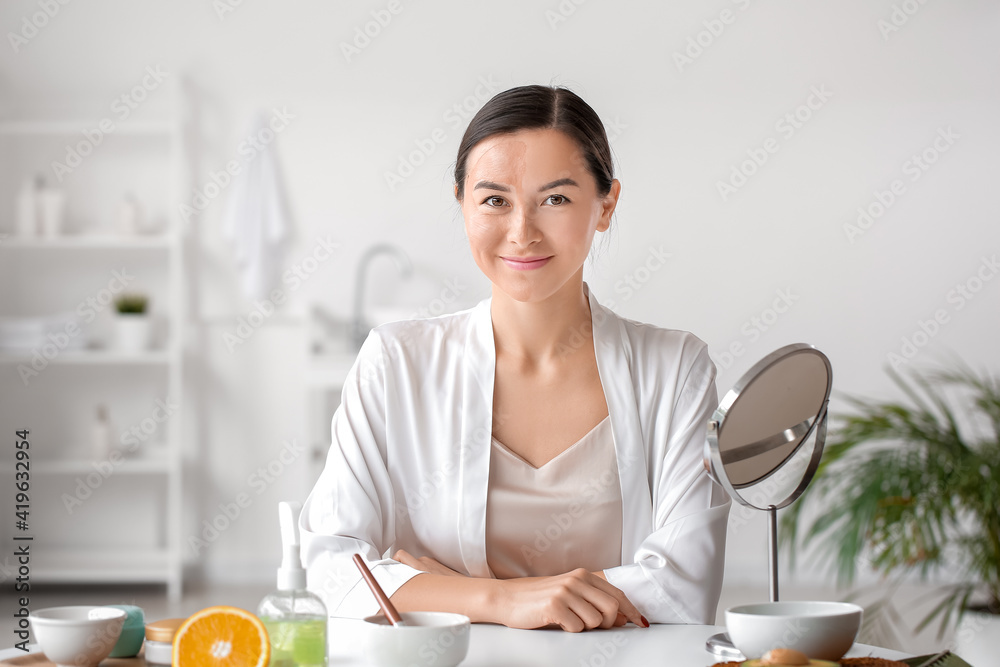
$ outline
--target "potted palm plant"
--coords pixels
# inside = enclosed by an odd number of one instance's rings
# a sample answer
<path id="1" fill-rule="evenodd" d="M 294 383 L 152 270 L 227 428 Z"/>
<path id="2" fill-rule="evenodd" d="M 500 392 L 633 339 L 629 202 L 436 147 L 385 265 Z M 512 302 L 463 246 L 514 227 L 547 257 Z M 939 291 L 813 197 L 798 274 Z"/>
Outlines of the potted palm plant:
<path id="1" fill-rule="evenodd" d="M 904 402 L 877 402 L 849 397 L 854 413 L 837 419 L 812 485 L 783 518 L 783 543 L 793 553 L 812 544 L 842 585 L 850 585 L 862 569 L 870 568 L 892 583 L 908 577 L 949 582 L 935 586 L 936 601 L 916 627 L 917 632 L 937 621 L 939 638 L 959 621 L 956 652 L 973 664 L 992 664 L 998 654 L 996 642 L 1000 642 L 1000 377 L 989 377 L 960 364 L 957 371 L 888 373 L 908 400 Z M 992 643 L 987 662 L 977 662 L 975 642 Z M 886 608 L 884 599 L 876 607 Z"/>
<path id="2" fill-rule="evenodd" d="M 120 350 L 127 352 L 141 352 L 148 349 L 151 338 L 151 330 L 150 319 L 147 313 L 148 299 L 146 295 L 138 293 L 123 293 L 114 300 L 117 313 L 115 332 L 116 347 Z"/>

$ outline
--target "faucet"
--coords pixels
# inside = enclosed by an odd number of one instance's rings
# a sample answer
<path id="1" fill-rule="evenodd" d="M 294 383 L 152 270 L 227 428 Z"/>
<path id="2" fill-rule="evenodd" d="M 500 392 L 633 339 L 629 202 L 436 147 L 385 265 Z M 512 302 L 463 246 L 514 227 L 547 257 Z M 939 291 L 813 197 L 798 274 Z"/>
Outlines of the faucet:
<path id="1" fill-rule="evenodd" d="M 360 349 L 366 338 L 371 328 L 364 320 L 363 305 L 368 266 L 375 257 L 384 254 L 392 255 L 401 277 L 408 278 L 413 274 L 412 262 L 406 253 L 399 247 L 389 243 L 378 243 L 368 248 L 363 254 L 360 260 L 356 271 L 352 321 L 350 335 L 355 350 Z"/>

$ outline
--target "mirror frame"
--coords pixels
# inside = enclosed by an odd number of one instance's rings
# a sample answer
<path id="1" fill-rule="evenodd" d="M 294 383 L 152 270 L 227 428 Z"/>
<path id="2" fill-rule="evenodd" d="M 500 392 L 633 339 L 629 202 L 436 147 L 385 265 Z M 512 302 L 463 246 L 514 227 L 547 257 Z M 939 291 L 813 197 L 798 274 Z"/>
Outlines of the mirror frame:
<path id="1" fill-rule="evenodd" d="M 795 343 L 781 348 L 767 355 L 748 370 L 725 396 L 709 421 L 705 463 L 711 477 L 724 488 L 729 495 L 743 505 L 758 510 L 780 509 L 786 507 L 799 497 L 811 481 L 822 457 L 827 429 L 828 406 L 832 385 L 832 366 L 826 355 L 813 346 L 805 343 Z M 824 399 L 817 414 L 798 443 L 781 464 L 751 483 L 743 484 L 738 488 L 732 484 L 726 474 L 719 445 L 719 437 L 729 411 L 740 396 L 763 373 L 782 359 L 806 352 L 818 356 L 827 369 L 827 382 Z M 796 488 L 785 498 L 776 504 L 763 507 L 754 504 L 742 496 L 739 489 L 754 486 L 775 474 L 796 454 L 814 432 L 817 442 L 805 473 Z"/>

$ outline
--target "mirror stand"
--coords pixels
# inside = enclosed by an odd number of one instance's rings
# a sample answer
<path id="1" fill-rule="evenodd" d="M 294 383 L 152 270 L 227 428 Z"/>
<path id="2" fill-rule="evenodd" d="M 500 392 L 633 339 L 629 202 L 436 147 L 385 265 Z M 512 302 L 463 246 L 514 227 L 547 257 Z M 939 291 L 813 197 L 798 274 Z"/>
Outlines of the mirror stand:
<path id="1" fill-rule="evenodd" d="M 742 505 L 767 513 L 769 588 L 771 602 L 779 601 L 777 510 L 788 506 L 805 490 L 819 465 L 825 441 L 829 398 L 832 385 L 832 369 L 828 358 L 810 345 L 800 343 L 786 346 L 768 355 L 750 369 L 725 396 L 708 425 L 705 455 L 705 463 L 711 477 Z M 741 652 L 733 646 L 727 633 L 718 633 L 707 640 L 706 649 L 721 660 L 746 660 Z M 812 438 L 811 448 L 807 443 Z"/>
<path id="2" fill-rule="evenodd" d="M 779 600 L 778 585 L 778 552 L 777 529 L 777 507 L 772 504 L 767 507 L 769 539 L 768 543 L 769 577 L 770 601 L 775 602 Z"/>

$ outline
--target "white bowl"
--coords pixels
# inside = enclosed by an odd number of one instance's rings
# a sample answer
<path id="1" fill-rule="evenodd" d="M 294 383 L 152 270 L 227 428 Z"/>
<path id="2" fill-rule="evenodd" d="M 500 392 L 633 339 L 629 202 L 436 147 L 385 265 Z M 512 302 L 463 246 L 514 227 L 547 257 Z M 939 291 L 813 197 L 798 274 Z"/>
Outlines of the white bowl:
<path id="1" fill-rule="evenodd" d="M 383 615 L 365 617 L 366 625 L 365 658 L 375 667 L 395 667 L 400 665 L 426 667 L 454 667 L 465 659 L 469 647 L 470 618 L 460 614 L 437 612 L 400 612 L 407 626 L 394 627 Z"/>
<path id="2" fill-rule="evenodd" d="M 802 652 L 812 659 L 837 661 L 851 648 L 861 624 L 862 608 L 854 604 L 837 602 L 800 602 L 790 601 L 744 605 L 730 608 L 726 612 L 726 623 L 731 642 L 749 659 L 760 658 L 764 653 L 774 648 L 791 648 Z"/>
<path id="3" fill-rule="evenodd" d="M 126 617 L 126 611 L 117 608 L 96 606 L 65 606 L 37 610 L 29 614 L 29 620 L 34 636 L 46 657 L 61 667 L 95 667 L 110 654 L 120 636 Z"/>

